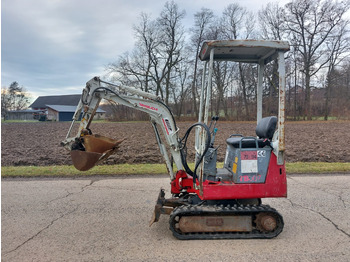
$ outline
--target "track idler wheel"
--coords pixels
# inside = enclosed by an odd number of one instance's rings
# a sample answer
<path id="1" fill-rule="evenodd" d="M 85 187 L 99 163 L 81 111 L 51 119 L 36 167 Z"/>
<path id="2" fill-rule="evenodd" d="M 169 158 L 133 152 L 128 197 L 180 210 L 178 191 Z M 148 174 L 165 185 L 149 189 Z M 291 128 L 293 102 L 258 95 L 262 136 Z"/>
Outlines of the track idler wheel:
<path id="1" fill-rule="evenodd" d="M 265 232 L 265 233 L 274 231 L 277 227 L 277 218 L 273 215 L 275 214 L 265 213 L 259 213 L 256 217 L 255 221 L 256 227 L 260 232 Z"/>

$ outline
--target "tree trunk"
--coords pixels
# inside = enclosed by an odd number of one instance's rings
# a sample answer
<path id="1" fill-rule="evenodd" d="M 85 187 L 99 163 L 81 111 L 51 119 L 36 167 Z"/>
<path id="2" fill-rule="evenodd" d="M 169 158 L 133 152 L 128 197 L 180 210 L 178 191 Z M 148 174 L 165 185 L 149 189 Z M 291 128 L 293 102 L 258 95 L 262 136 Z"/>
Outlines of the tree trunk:
<path id="1" fill-rule="evenodd" d="M 325 111 L 324 120 L 326 121 L 328 120 L 329 112 L 329 107 L 330 91 L 330 85 L 329 80 L 330 82 L 329 76 L 328 74 L 328 77 L 326 78 L 328 78 L 325 89 Z"/>
<path id="2" fill-rule="evenodd" d="M 250 119 L 249 108 L 247 96 L 246 89 L 246 85 L 244 76 L 243 67 L 241 63 L 239 63 L 239 69 L 241 81 L 242 89 L 243 101 L 245 109 L 245 114 L 248 121 Z"/>
<path id="3" fill-rule="evenodd" d="M 311 104 L 310 95 L 311 97 L 311 93 L 310 78 L 311 80 L 310 74 L 308 69 L 306 70 L 305 81 L 305 115 L 307 118 L 307 120 L 312 120 Z"/>

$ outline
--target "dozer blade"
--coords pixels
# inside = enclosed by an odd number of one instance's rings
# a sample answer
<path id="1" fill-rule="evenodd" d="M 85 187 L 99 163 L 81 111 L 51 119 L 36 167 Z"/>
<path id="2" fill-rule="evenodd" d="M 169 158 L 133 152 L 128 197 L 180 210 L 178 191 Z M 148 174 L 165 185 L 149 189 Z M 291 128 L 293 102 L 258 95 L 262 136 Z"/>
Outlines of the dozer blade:
<path id="1" fill-rule="evenodd" d="M 165 194 L 164 189 L 161 189 L 159 194 L 158 197 L 151 220 L 149 224 L 151 227 L 154 222 L 158 222 L 161 214 L 165 214 L 170 215 L 175 207 L 179 205 L 179 201 L 176 199 L 165 199 Z"/>
<path id="2" fill-rule="evenodd" d="M 112 154 L 116 152 L 120 144 L 124 140 L 116 140 L 102 136 L 95 134 L 97 135 L 86 135 L 81 138 L 80 137 L 81 143 L 86 150 L 71 150 L 71 156 L 74 167 L 80 171 L 86 171 L 90 169 Z"/>
<path id="3" fill-rule="evenodd" d="M 163 203 L 165 194 L 164 189 L 161 189 L 156 203 L 154 211 L 152 215 L 151 222 L 150 220 L 149 226 L 152 226 L 153 223 L 159 221 L 159 218 L 161 214 L 161 210 L 163 207 Z"/>

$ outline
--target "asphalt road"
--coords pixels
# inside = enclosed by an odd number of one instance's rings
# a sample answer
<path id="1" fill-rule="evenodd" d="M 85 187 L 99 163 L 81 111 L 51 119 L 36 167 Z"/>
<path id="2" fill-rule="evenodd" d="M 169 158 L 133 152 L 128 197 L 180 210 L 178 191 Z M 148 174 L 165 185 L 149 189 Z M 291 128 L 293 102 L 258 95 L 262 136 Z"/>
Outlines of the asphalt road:
<path id="1" fill-rule="evenodd" d="M 165 187 L 169 196 L 169 178 L 163 177 L 104 178 L 95 177 L 91 179 L 19 180 L 2 180 L 1 239 L 2 261 L 216 261 L 350 261 L 350 174 L 345 175 L 293 175 L 288 177 L 288 199 L 267 199 L 262 202 L 273 206 L 283 215 L 285 223 L 284 231 L 276 238 L 269 240 L 200 240 L 181 241 L 174 238 L 168 226 L 168 217 L 164 216 L 150 228 L 148 225 L 160 187 Z"/>

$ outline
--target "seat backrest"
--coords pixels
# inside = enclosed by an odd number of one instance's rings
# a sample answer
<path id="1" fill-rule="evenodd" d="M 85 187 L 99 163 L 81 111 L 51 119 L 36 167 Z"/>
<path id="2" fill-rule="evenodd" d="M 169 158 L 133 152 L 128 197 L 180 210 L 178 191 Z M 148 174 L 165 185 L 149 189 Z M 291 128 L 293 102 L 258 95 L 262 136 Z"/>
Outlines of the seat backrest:
<path id="1" fill-rule="evenodd" d="M 271 116 L 263 118 L 258 122 L 256 129 L 256 135 L 260 138 L 266 138 L 270 140 L 271 140 L 273 136 L 276 129 L 277 121 L 277 117 L 275 116 Z"/>

